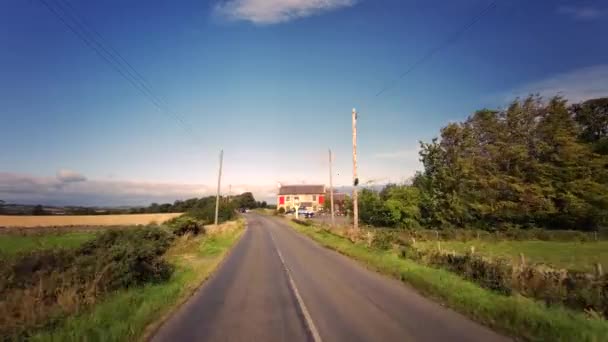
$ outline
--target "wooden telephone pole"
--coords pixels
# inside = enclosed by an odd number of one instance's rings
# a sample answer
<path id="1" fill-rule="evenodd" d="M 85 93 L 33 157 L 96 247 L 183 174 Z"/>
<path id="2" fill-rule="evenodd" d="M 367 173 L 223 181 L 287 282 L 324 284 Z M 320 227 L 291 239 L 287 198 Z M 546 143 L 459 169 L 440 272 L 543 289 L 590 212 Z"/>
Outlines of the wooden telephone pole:
<path id="1" fill-rule="evenodd" d="M 334 199 L 333 182 L 332 161 L 332 153 L 330 148 L 329 150 L 329 173 L 330 193 L 330 204 L 331 218 L 331 222 L 332 226 L 335 226 L 334 209 Z"/>
<path id="2" fill-rule="evenodd" d="M 215 217 L 215 225 L 218 225 L 219 205 L 220 199 L 221 174 L 222 176 L 223 153 L 223 150 L 220 150 L 219 163 L 219 170 L 217 188 L 216 200 Z"/>
<path id="3" fill-rule="evenodd" d="M 356 125 L 357 117 L 357 113 L 355 108 L 353 108 L 352 113 L 352 134 L 353 142 L 352 140 L 353 148 L 353 191 L 352 195 L 353 203 L 353 211 L 354 229 L 358 231 L 358 200 L 357 187 L 359 181 L 357 175 L 357 130 Z"/>

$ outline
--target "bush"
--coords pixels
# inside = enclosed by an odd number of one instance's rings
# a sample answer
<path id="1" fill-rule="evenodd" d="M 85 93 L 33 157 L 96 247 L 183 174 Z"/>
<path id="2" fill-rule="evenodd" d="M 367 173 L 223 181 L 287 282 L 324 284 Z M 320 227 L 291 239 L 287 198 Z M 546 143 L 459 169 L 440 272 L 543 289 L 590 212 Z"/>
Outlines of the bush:
<path id="1" fill-rule="evenodd" d="M 201 221 L 205 224 L 210 224 L 214 223 L 215 219 L 215 202 L 207 201 L 203 206 L 190 209 L 187 213 L 187 215 L 193 218 Z M 224 203 L 220 203 L 218 214 L 218 224 L 232 219 L 236 216 L 235 209 L 232 205 Z"/>
<path id="2" fill-rule="evenodd" d="M 394 243 L 398 243 L 398 233 L 394 232 L 395 231 L 383 230 L 379 229 L 374 232 L 372 236 L 371 245 L 372 247 L 384 250 L 390 249 Z"/>
<path id="3" fill-rule="evenodd" d="M 204 235 L 205 231 L 204 226 L 195 219 L 185 215 L 180 216 L 170 220 L 166 223 L 169 227 L 172 233 L 177 236 L 181 236 L 187 234 L 197 235 L 202 232 Z"/>
<path id="4" fill-rule="evenodd" d="M 285 209 L 284 207 L 280 207 L 277 211 L 277 213 L 282 215 L 285 214 Z"/>
<path id="5" fill-rule="evenodd" d="M 418 249 L 410 243 L 401 247 L 400 257 L 411 259 L 429 265 L 446 269 L 489 289 L 505 294 L 510 294 L 516 292 L 524 296 L 541 300 L 548 304 L 560 304 L 578 310 L 586 310 L 590 309 L 608 318 L 608 275 L 598 276 L 575 271 L 570 271 L 563 269 L 555 269 L 542 264 L 534 265 L 514 265 L 505 259 L 489 259 L 473 254 L 458 254 L 435 250 L 424 250 Z"/>
<path id="6" fill-rule="evenodd" d="M 463 241 L 464 242 L 478 239 L 491 241 L 514 240 L 532 240 L 555 241 L 561 241 L 565 242 L 574 241 L 586 242 L 595 240 L 595 233 L 591 233 L 578 231 L 560 230 L 549 230 L 537 228 L 528 229 L 514 228 L 492 231 L 474 229 L 448 228 L 433 230 L 429 229 L 415 230 L 401 230 L 401 234 L 408 239 L 414 238 L 420 241 L 451 240 Z M 608 234 L 597 233 L 597 238 L 603 240 L 608 239 Z M 399 231 L 397 230 L 391 229 L 391 231 Z"/>
<path id="7" fill-rule="evenodd" d="M 4 312 L 0 320 L 0 336 L 11 336 L 15 339 L 26 339 L 27 334 L 38 328 L 43 328 L 57 319 L 96 302 L 98 298 L 111 291 L 165 280 L 169 278 L 173 268 L 161 257 L 171 244 L 173 237 L 169 232 L 156 228 L 141 228 L 106 231 L 76 250 L 56 250 L 36 251 L 13 258 L 7 262 L 0 263 L 0 312 Z"/>

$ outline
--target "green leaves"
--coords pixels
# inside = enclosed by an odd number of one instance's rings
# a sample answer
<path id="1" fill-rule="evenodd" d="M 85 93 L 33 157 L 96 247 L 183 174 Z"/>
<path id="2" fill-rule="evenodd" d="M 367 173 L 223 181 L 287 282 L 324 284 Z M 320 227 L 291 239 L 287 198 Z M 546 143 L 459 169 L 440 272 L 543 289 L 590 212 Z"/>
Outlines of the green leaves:
<path id="1" fill-rule="evenodd" d="M 608 99 L 591 100 L 568 108 L 565 99 L 556 97 L 544 102 L 540 97 L 531 96 L 522 101 L 514 101 L 506 111 L 480 110 L 461 123 L 451 123 L 441 130 L 441 139 L 435 139 L 430 143 L 421 143 L 421 158 L 425 171 L 415 177 L 414 184 L 419 191 L 419 213 L 424 224 L 434 226 L 476 226 L 487 229 L 506 224 L 589 230 L 605 225 L 608 209 L 608 158 L 596 152 L 608 135 Z M 397 203 L 408 201 L 398 196 L 399 200 L 388 205 L 392 218 L 400 221 L 401 213 Z"/>

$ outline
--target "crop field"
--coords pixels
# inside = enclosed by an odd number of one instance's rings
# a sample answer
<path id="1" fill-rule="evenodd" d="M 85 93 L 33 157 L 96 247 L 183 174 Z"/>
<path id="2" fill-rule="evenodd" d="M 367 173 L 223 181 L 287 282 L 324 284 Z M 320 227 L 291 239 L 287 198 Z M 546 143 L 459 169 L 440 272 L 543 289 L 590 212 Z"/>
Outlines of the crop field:
<path id="1" fill-rule="evenodd" d="M 593 272 L 595 263 L 601 263 L 604 267 L 608 266 L 608 241 L 588 242 L 529 241 L 500 241 L 496 242 L 488 241 L 472 240 L 467 242 L 455 241 L 441 241 L 441 248 L 449 251 L 453 250 L 458 253 L 462 253 L 470 251 L 471 246 L 475 246 L 475 252 L 484 256 L 491 257 L 500 257 L 518 261 L 520 253 L 523 253 L 527 262 L 536 263 L 545 263 L 558 268 L 567 268 L 565 269 Z M 437 242 L 417 242 L 417 247 L 425 249 L 434 248 L 438 248 Z"/>
<path id="2" fill-rule="evenodd" d="M 0 227 L 22 227 L 26 228 L 37 227 L 41 227 L 80 226 L 104 226 L 137 225 L 146 225 L 154 222 L 160 224 L 174 217 L 181 215 L 181 213 L 160 213 L 156 214 L 135 214 L 113 215 L 59 216 L 18 216 L 0 215 Z"/>

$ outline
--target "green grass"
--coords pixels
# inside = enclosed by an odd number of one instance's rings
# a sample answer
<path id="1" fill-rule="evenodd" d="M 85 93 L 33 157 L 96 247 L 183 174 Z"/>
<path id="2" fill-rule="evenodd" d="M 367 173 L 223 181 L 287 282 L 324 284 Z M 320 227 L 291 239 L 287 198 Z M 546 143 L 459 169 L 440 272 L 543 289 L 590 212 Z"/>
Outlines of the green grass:
<path id="1" fill-rule="evenodd" d="M 0 235 L 0 252 L 5 255 L 12 256 L 22 252 L 26 252 L 36 250 L 40 250 L 62 248 L 75 248 L 81 245 L 85 242 L 93 239 L 95 236 L 95 232 L 69 232 L 65 233 L 51 233 L 24 235 L 14 235 L 12 234 Z"/>
<path id="2" fill-rule="evenodd" d="M 442 249 L 449 250 L 454 250 L 461 253 L 469 251 L 471 246 L 475 246 L 475 252 L 488 257 L 500 257 L 514 260 L 518 262 L 520 253 L 524 254 L 527 262 L 538 263 L 545 263 L 558 268 L 567 268 L 565 269 L 593 272 L 595 263 L 599 262 L 608 267 L 608 241 L 590 242 L 566 242 L 544 241 L 502 241 L 496 242 L 475 240 L 467 242 L 453 241 L 442 241 L 441 244 Z M 415 245 L 419 248 L 437 248 L 437 242 L 419 242 Z"/>
<path id="3" fill-rule="evenodd" d="M 188 298 L 213 271 L 240 237 L 243 231 L 243 223 L 239 222 L 235 229 L 215 235 L 202 236 L 191 239 L 181 239 L 166 255 L 169 261 L 175 265 L 176 269 L 170 280 L 164 283 L 147 285 L 148 286 L 119 291 L 113 294 L 87 312 L 70 318 L 51 331 L 46 331 L 34 336 L 32 341 L 128 341 L 145 339 L 171 311 Z"/>
<path id="4" fill-rule="evenodd" d="M 568 310 L 559 306 L 551 307 L 520 296 L 506 296 L 484 289 L 473 283 L 465 280 L 450 272 L 421 265 L 413 261 L 401 258 L 391 251 L 384 251 L 372 249 L 360 244 L 354 244 L 348 240 L 315 227 L 306 227 L 290 222 L 292 227 L 323 245 L 359 261 L 372 269 L 397 278 L 413 286 L 422 293 L 439 301 L 477 321 L 509 335 L 531 341 L 587 341 L 592 342 L 605 341 L 608 334 L 608 321 L 587 318 L 584 314 Z"/>

